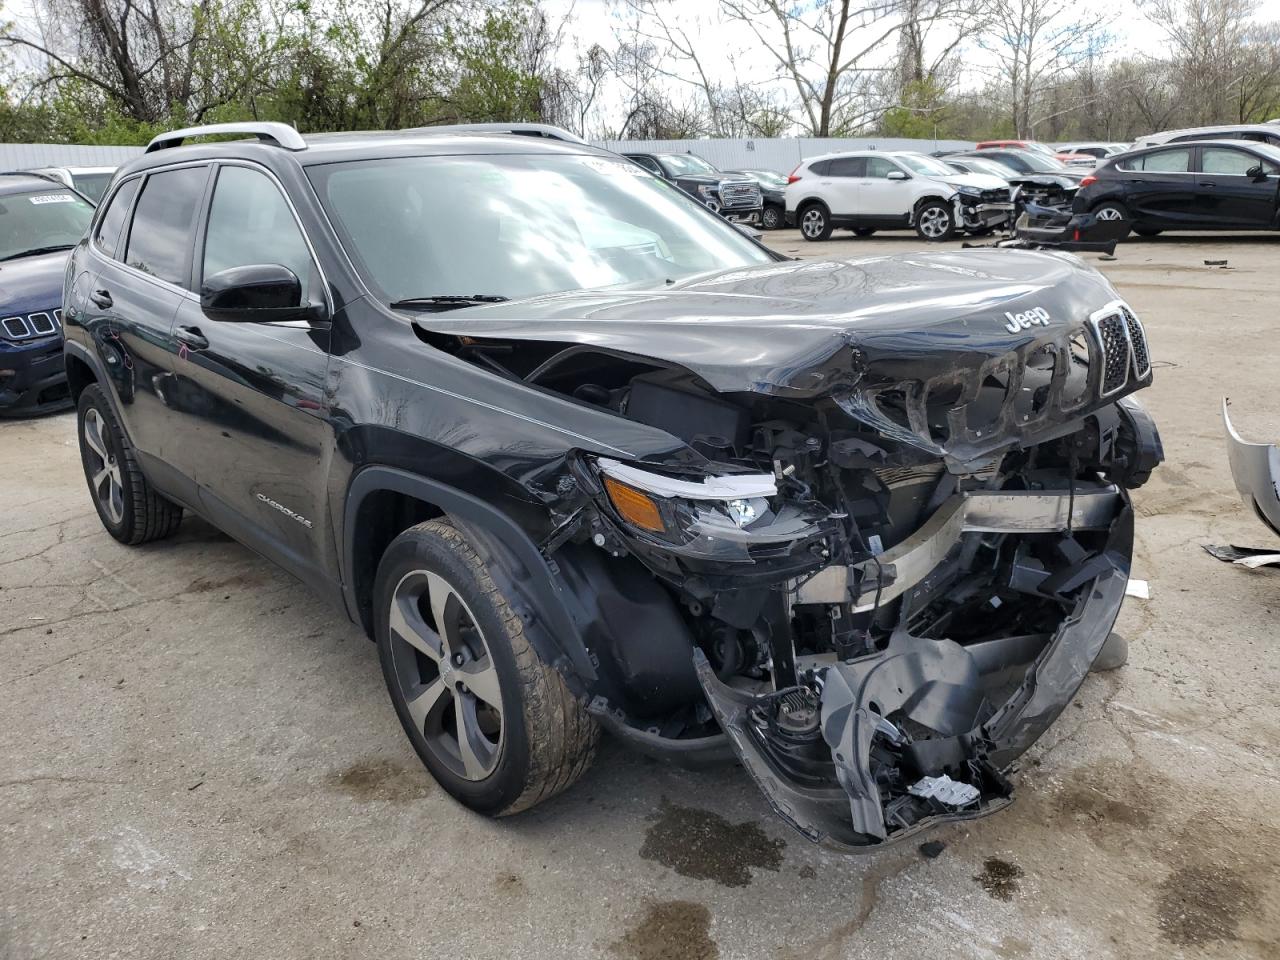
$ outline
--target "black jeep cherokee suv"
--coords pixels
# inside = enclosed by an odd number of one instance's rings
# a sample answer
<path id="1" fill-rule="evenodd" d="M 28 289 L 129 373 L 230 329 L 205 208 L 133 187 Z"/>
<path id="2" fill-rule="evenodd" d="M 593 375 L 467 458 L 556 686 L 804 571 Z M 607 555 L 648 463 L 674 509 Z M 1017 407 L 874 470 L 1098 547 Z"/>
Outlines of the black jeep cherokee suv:
<path id="1" fill-rule="evenodd" d="M 1125 591 L 1134 531 L 1128 494 L 1162 458 L 1156 430 L 1130 394 L 1151 380 L 1144 327 L 1104 278 L 1071 256 L 990 250 L 809 262 L 787 261 L 621 158 L 580 144 L 467 132 L 301 137 L 288 126 L 205 127 L 163 135 L 122 172 L 71 259 L 65 282 L 66 358 L 88 487 L 107 531 L 133 545 L 171 534 L 188 508 L 313 585 L 376 639 L 393 706 L 429 772 L 465 805 L 493 815 L 520 811 L 563 790 L 587 769 L 600 727 L 646 752 L 695 764 L 738 757 L 781 815 L 808 837 L 852 850 L 903 837 L 935 821 L 984 815 L 1009 802 L 1008 768 L 1068 704 L 1106 640 Z M 257 139 L 182 146 L 193 135 L 230 131 Z"/>

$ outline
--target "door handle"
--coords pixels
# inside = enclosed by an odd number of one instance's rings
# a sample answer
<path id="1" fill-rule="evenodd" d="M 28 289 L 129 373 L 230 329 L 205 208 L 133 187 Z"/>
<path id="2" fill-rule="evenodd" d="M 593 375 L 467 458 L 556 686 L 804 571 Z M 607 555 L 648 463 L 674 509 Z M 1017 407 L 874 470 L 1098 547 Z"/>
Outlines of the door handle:
<path id="1" fill-rule="evenodd" d="M 1211 189 L 1215 188 L 1216 184 L 1215 182 L 1200 182 L 1199 186 L 1203 188 L 1207 188 Z"/>
<path id="2" fill-rule="evenodd" d="M 197 327 L 185 326 L 179 326 L 175 329 L 174 338 L 190 349 L 200 350 L 208 347 L 210 343 Z"/>
<path id="3" fill-rule="evenodd" d="M 104 289 L 93 291 L 89 298 L 94 304 L 100 308 L 105 309 L 110 308 L 113 304 L 113 299 L 109 292 Z"/>

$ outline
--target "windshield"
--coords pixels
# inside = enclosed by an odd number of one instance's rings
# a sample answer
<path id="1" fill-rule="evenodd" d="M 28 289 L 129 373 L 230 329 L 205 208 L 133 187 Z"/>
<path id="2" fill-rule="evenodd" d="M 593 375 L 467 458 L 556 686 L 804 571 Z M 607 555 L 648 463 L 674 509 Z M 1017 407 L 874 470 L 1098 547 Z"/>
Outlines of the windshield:
<path id="1" fill-rule="evenodd" d="M 1005 179 L 1016 177 L 1018 173 L 1014 169 L 992 160 L 975 158 L 966 161 L 972 172 L 981 173 Z"/>
<path id="2" fill-rule="evenodd" d="M 1018 156 L 1033 170 L 1040 172 L 1058 172 L 1067 169 L 1065 165 L 1049 155 L 1030 150 L 1019 151 Z"/>
<path id="3" fill-rule="evenodd" d="M 940 176 L 947 177 L 954 176 L 955 171 L 939 160 L 923 155 L 901 154 L 895 156 L 896 160 L 913 172 L 927 176 Z"/>
<path id="4" fill-rule="evenodd" d="M 765 186 L 782 187 L 786 185 L 787 178 L 781 174 L 772 171 L 762 170 L 748 170 L 742 171 L 745 175 L 754 179 L 760 184 Z"/>
<path id="5" fill-rule="evenodd" d="M 517 298 L 568 290 L 677 279 L 701 272 L 772 262 L 768 254 L 731 225 L 698 205 L 678 189 L 625 160 L 588 155 L 531 155 L 451 156 L 374 159 L 308 167 L 308 174 L 353 260 L 370 287 L 388 303 L 424 297 L 485 295 Z"/>
<path id="6" fill-rule="evenodd" d="M 719 171 L 708 162 L 699 157 L 689 154 L 680 154 L 676 155 L 663 155 L 657 158 L 669 175 L 676 176 L 707 174 L 715 174 Z"/>
<path id="7" fill-rule="evenodd" d="M 36 192 L 0 195 L 0 260 L 11 259 L 39 252 L 74 246 L 84 234 L 93 215 L 93 206 L 69 190 L 53 187 Z"/>
<path id="8" fill-rule="evenodd" d="M 100 201 L 112 177 L 112 172 L 104 173 L 82 173 L 72 174 L 72 180 L 75 187 L 96 204 Z"/>

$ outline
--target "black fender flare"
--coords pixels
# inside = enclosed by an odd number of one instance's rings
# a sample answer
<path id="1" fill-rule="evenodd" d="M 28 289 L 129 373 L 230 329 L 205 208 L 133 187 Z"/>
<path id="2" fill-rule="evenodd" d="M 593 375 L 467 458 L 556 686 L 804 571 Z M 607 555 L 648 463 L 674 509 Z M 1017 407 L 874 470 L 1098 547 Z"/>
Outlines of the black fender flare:
<path id="1" fill-rule="evenodd" d="M 116 391 L 116 386 L 100 357 L 81 343 L 75 340 L 65 339 L 63 351 L 65 368 L 67 355 L 72 356 L 88 366 L 96 382 L 102 389 L 107 401 L 111 406 L 117 422 L 131 444 L 133 439 L 129 434 L 127 420 L 122 414 L 121 406 Z"/>
<path id="2" fill-rule="evenodd" d="M 596 671 L 578 625 L 571 614 L 554 567 L 524 530 L 505 514 L 487 502 L 447 484 L 396 468 L 372 465 L 357 472 L 349 486 L 344 506 L 342 559 L 343 589 L 348 610 L 354 613 L 359 609 L 352 573 L 354 569 L 355 524 L 361 502 L 373 492 L 388 490 L 416 498 L 441 509 L 477 550 L 518 615 L 539 655 L 569 680 L 575 694 L 582 695 L 586 684 L 596 679 Z"/>

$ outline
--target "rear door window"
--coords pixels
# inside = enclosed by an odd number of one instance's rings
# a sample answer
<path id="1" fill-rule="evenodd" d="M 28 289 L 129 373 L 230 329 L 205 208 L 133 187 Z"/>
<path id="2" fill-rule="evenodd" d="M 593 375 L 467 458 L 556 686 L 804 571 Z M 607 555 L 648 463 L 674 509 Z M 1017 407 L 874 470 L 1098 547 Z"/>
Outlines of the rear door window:
<path id="1" fill-rule="evenodd" d="M 1130 158 L 1120 169 L 1148 172 L 1173 173 L 1184 173 L 1190 170 L 1191 148 L 1176 148 Z"/>
<path id="2" fill-rule="evenodd" d="M 208 166 L 197 166 L 165 171 L 148 176 L 139 196 L 130 230 L 125 259 L 127 265 L 162 280 L 181 286 L 188 286 L 193 227 L 208 177 Z"/>
<path id="3" fill-rule="evenodd" d="M 111 199 L 108 206 L 99 223 L 94 235 L 94 242 L 105 256 L 116 258 L 122 230 L 127 219 L 131 205 L 142 178 L 135 178 L 122 183 Z"/>
<path id="4" fill-rule="evenodd" d="M 860 177 L 865 175 L 866 165 L 866 159 L 858 157 L 846 157 L 844 158 L 835 158 L 828 161 L 829 167 L 827 175 L 839 177 Z"/>

